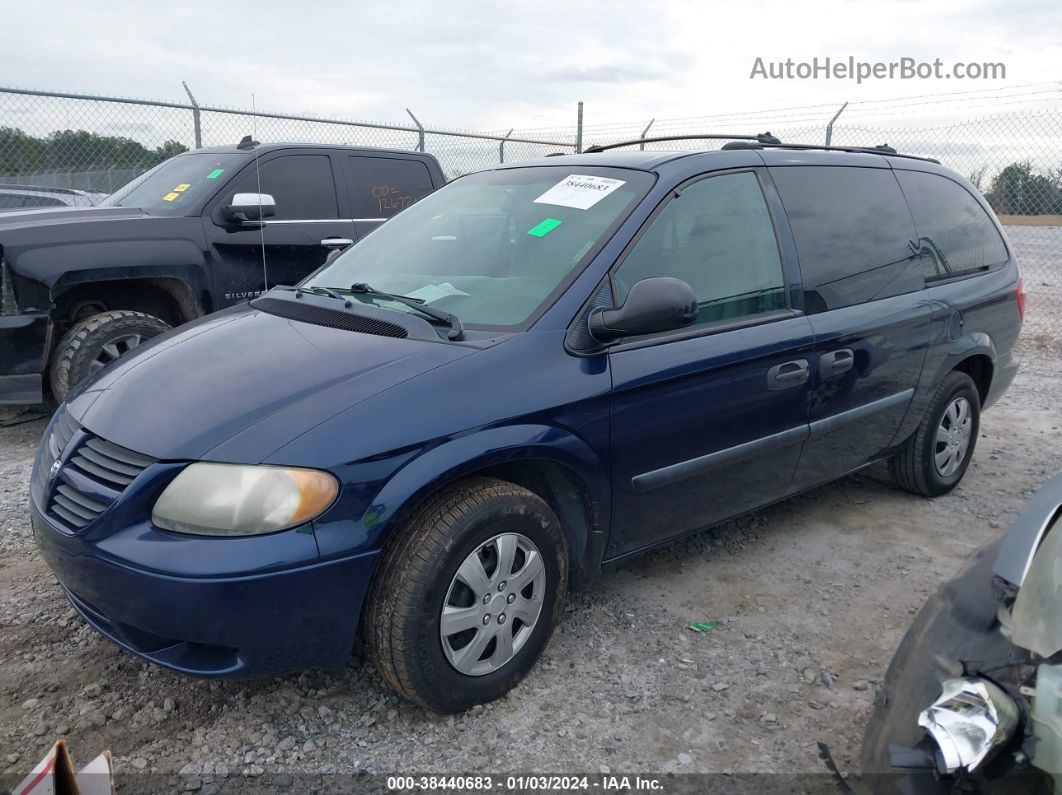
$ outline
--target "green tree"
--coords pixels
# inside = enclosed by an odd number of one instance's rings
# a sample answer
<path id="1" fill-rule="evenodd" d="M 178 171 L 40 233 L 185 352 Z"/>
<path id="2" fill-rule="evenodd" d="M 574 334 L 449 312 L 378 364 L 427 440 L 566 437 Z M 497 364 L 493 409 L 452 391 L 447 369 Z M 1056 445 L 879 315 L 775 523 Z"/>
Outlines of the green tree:
<path id="1" fill-rule="evenodd" d="M 168 140 L 158 147 L 151 149 L 132 139 L 118 136 L 106 136 L 83 130 L 66 130 L 56 131 L 43 138 L 32 136 L 17 128 L 1 127 L 0 132 L 0 174 L 14 175 L 47 172 L 72 172 L 117 169 L 147 169 L 177 154 L 187 151 L 187 147 L 174 140 Z"/>
<path id="2" fill-rule="evenodd" d="M 1034 172 L 1031 161 L 1013 163 L 1007 166 L 996 175 L 986 196 L 995 211 L 1000 214 L 1029 215 L 1054 214 L 1062 212 L 1062 191 L 1056 178 Z"/>

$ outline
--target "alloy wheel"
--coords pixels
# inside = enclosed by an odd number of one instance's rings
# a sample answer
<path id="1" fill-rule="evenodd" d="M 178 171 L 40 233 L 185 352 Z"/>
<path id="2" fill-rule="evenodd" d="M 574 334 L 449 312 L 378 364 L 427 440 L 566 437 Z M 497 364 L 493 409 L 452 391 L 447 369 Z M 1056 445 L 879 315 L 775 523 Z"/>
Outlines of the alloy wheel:
<path id="1" fill-rule="evenodd" d="M 136 347 L 142 342 L 142 334 L 135 333 L 118 336 L 108 341 L 97 356 L 89 365 L 91 374 L 96 372 Z"/>

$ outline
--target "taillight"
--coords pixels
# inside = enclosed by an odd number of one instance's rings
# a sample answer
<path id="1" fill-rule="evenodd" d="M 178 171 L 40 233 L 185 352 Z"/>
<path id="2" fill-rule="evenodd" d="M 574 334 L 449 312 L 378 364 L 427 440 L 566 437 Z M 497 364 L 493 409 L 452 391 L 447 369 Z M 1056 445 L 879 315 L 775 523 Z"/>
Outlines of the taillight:
<path id="1" fill-rule="evenodd" d="M 1019 313 L 1019 317 L 1023 319 L 1026 305 L 1026 294 L 1024 286 L 1024 282 L 1022 277 L 1019 273 L 1016 290 L 1017 305 Z"/>

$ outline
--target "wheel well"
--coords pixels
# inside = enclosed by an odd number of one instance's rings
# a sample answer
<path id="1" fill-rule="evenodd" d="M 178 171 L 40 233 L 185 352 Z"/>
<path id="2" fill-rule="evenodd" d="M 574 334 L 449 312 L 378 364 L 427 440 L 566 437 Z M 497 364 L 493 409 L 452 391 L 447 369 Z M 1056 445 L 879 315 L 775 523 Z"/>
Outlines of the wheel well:
<path id="1" fill-rule="evenodd" d="M 179 325 L 200 315 L 195 301 L 187 287 L 181 280 L 173 278 L 147 278 L 99 281 L 74 285 L 58 293 L 55 300 L 54 320 L 63 330 L 84 318 L 102 311 L 119 310 L 130 310 L 143 312 L 157 317 L 172 326 Z"/>
<path id="2" fill-rule="evenodd" d="M 993 365 L 991 359 L 985 354 L 976 354 L 963 360 L 954 367 L 954 371 L 966 373 L 974 382 L 977 388 L 981 404 L 984 405 L 989 393 L 993 372 Z"/>
<path id="3" fill-rule="evenodd" d="M 588 557 L 591 533 L 595 526 L 592 496 L 582 479 L 566 466 L 541 458 L 492 465 L 462 474 L 460 479 L 477 476 L 496 478 L 524 487 L 544 500 L 558 517 L 567 540 L 569 553 L 569 585 L 572 590 L 580 590 L 592 579 L 598 569 Z M 453 484 L 457 480 L 451 480 L 424 494 L 416 501 L 418 505 Z M 400 512 L 399 521 L 408 515 L 416 506 L 411 503 Z"/>

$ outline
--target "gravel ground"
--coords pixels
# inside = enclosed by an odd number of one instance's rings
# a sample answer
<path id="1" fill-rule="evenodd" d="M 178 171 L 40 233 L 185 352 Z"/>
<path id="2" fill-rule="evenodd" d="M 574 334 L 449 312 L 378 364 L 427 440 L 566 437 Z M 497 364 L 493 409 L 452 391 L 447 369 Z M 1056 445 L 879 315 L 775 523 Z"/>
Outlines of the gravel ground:
<path id="1" fill-rule="evenodd" d="M 59 735 L 67 737 L 79 764 L 107 748 L 114 753 L 120 792 L 172 789 L 301 791 L 308 773 L 622 772 L 683 773 L 824 773 L 817 743 L 826 743 L 843 773 L 857 765 L 863 728 L 889 659 L 917 608 L 970 552 L 1003 532 L 1033 488 L 1062 467 L 1059 350 L 1029 346 L 1015 386 L 985 417 L 973 465 L 959 489 L 933 502 L 894 490 L 880 466 L 614 568 L 571 604 L 543 659 L 519 687 L 500 701 L 451 718 L 430 714 L 396 699 L 360 657 L 338 672 L 312 672 L 268 681 L 221 683 L 188 679 L 148 665 L 97 636 L 69 608 L 34 548 L 26 513 L 30 464 L 45 421 L 30 421 L 0 429 L 0 777 L 26 773 Z M 708 619 L 720 622 L 712 632 L 693 633 L 687 625 Z M 4 410 L 0 425 L 27 418 L 25 412 Z"/>

